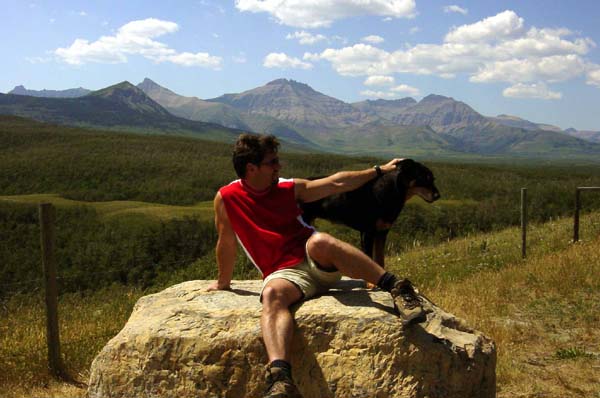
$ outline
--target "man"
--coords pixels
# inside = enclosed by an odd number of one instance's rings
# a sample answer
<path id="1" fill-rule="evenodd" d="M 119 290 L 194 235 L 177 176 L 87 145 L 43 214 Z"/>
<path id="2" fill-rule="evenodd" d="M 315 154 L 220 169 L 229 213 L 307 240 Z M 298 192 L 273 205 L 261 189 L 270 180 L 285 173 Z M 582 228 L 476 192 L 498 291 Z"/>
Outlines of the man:
<path id="1" fill-rule="evenodd" d="M 279 176 L 281 166 L 278 155 L 279 143 L 274 136 L 242 134 L 234 146 L 233 163 L 239 179 L 220 189 L 214 198 L 215 222 L 219 237 L 216 247 L 216 255 L 218 266 L 218 280 L 211 284 L 207 290 L 230 290 L 238 240 L 250 259 L 263 275 L 261 328 L 268 357 L 266 398 L 301 397 L 291 377 L 290 352 L 294 325 L 289 306 L 327 290 L 344 275 L 372 283 L 391 293 L 397 310 L 405 325 L 425 316 L 417 294 L 408 279 L 400 280 L 386 271 L 358 249 L 325 233 L 319 233 L 301 220 L 298 202 L 311 202 L 333 194 L 353 190 L 379 175 L 393 171 L 400 159 L 395 159 L 384 165 L 360 171 L 343 171 L 318 180 L 284 179 Z"/>

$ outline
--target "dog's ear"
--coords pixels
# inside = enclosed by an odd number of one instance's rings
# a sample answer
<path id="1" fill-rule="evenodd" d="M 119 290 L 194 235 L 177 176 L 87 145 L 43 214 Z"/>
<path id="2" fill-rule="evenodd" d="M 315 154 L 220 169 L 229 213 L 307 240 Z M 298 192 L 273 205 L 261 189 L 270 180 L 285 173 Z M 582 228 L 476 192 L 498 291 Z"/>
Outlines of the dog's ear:
<path id="1" fill-rule="evenodd" d="M 399 172 L 398 175 L 398 182 L 405 186 L 409 186 L 411 181 L 416 180 L 417 176 L 418 169 L 417 164 L 414 160 L 410 159 L 404 159 L 397 163 L 396 166 Z"/>
<path id="2" fill-rule="evenodd" d="M 417 166 L 415 161 L 411 159 L 404 159 L 397 163 L 396 162 L 396 166 L 400 173 L 407 174 L 415 174 L 417 169 Z"/>

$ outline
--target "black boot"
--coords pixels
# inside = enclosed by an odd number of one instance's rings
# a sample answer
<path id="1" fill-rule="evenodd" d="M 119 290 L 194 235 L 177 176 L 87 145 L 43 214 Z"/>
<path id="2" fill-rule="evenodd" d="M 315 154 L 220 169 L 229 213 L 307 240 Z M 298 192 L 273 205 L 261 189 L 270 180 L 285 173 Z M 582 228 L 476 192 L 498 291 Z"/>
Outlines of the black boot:
<path id="1" fill-rule="evenodd" d="M 266 371 L 267 390 L 263 398 L 302 398 L 290 375 L 289 371 L 277 366 L 268 365 Z"/>

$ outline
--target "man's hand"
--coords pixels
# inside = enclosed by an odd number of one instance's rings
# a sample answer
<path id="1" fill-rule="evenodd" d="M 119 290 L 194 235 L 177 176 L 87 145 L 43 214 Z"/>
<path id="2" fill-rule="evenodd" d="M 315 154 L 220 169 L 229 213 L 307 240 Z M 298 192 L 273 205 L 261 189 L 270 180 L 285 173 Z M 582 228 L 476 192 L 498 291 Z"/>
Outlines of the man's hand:
<path id="1" fill-rule="evenodd" d="M 230 284 L 224 285 L 220 285 L 218 281 L 212 282 L 209 286 L 206 291 L 210 291 L 227 290 L 231 290 L 231 288 Z"/>
<path id="2" fill-rule="evenodd" d="M 403 158 L 397 158 L 393 159 L 389 162 L 387 164 L 379 166 L 384 174 L 394 171 L 396 169 L 396 165 L 402 161 L 406 159 Z"/>

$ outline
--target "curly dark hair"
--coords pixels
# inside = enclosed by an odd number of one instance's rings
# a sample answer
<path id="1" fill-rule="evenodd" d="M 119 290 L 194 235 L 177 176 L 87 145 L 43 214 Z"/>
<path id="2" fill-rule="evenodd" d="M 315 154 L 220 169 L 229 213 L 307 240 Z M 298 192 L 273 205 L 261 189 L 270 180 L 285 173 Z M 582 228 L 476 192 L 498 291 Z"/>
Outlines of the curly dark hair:
<path id="1" fill-rule="evenodd" d="M 233 165 L 237 175 L 241 178 L 244 178 L 246 173 L 246 165 L 250 163 L 258 165 L 262 162 L 266 154 L 273 153 L 277 153 L 280 145 L 280 143 L 274 135 L 263 135 L 246 133 L 239 136 L 234 146 L 232 157 Z"/>

